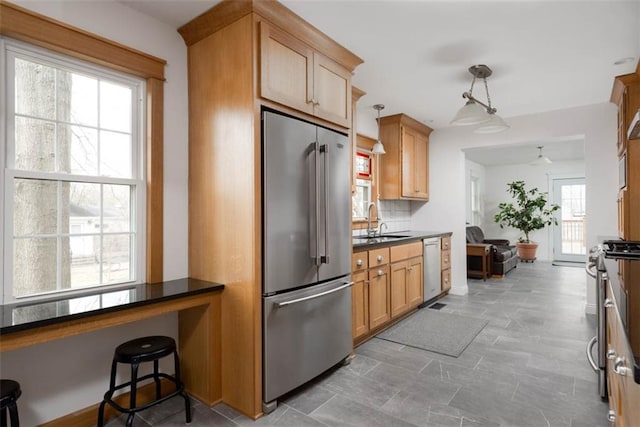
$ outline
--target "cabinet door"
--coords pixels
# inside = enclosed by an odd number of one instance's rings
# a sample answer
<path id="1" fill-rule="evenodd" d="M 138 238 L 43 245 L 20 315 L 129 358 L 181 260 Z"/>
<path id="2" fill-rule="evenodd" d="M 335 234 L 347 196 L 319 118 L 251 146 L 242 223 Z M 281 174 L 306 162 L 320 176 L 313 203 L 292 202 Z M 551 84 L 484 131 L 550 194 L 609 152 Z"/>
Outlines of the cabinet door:
<path id="1" fill-rule="evenodd" d="M 618 129 L 617 150 L 619 156 L 623 154 L 626 149 L 627 143 L 627 133 L 626 108 L 628 96 L 628 89 L 625 88 L 622 94 L 620 101 L 618 105 Z"/>
<path id="2" fill-rule="evenodd" d="M 423 301 L 423 281 L 424 277 L 423 270 L 423 257 L 416 257 L 408 260 L 407 291 L 407 302 L 408 308 L 413 308 L 422 303 Z"/>
<path id="3" fill-rule="evenodd" d="M 418 133 L 415 144 L 414 157 L 414 174 L 416 191 L 414 196 L 428 201 L 429 198 L 429 178 L 428 155 L 428 138 L 422 134 Z"/>
<path id="4" fill-rule="evenodd" d="M 313 98 L 313 50 L 305 44 L 286 33 L 261 22 L 260 27 L 261 40 L 260 59 L 260 95 L 264 98 L 280 103 L 309 114 L 313 114 L 314 109 Z"/>
<path id="5" fill-rule="evenodd" d="M 402 261 L 391 264 L 390 270 L 391 294 L 391 317 L 393 318 L 403 313 L 407 310 L 407 305 L 408 297 L 407 292 L 408 264 L 406 261 Z"/>
<path id="6" fill-rule="evenodd" d="M 313 78 L 313 93 L 314 115 L 345 127 L 350 128 L 351 112 L 351 74 L 345 69 L 330 59 L 316 52 L 314 55 Z"/>
<path id="7" fill-rule="evenodd" d="M 401 182 L 402 192 L 402 197 L 409 198 L 415 198 L 419 192 L 415 185 L 416 179 L 414 161 L 416 154 L 417 139 L 418 137 L 416 132 L 409 128 L 402 126 L 401 129 L 401 152 L 402 156 L 401 167 L 402 178 Z"/>
<path id="8" fill-rule="evenodd" d="M 628 220 L 627 222 L 628 214 L 628 197 L 627 188 L 623 188 L 619 192 L 617 203 L 618 213 L 618 234 L 621 239 L 627 239 L 629 234 L 627 228 Z"/>
<path id="9" fill-rule="evenodd" d="M 390 310 L 389 303 L 390 299 L 389 280 L 389 267 L 387 265 L 374 268 L 369 270 L 369 325 L 372 330 L 390 320 Z"/>
<path id="10" fill-rule="evenodd" d="M 369 312 L 368 279 L 366 270 L 353 274 L 353 279 L 354 283 L 352 287 L 352 336 L 354 341 L 362 336 L 366 335 L 369 330 Z"/>

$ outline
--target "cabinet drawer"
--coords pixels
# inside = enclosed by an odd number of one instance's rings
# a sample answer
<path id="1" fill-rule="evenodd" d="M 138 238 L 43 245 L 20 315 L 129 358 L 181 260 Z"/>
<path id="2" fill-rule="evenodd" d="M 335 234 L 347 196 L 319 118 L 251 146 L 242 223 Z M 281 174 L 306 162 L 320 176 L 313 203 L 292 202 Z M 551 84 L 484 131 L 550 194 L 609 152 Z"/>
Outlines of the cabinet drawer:
<path id="1" fill-rule="evenodd" d="M 423 246 L 422 242 L 415 242 L 415 243 L 393 246 L 390 249 L 390 261 L 395 262 L 401 260 L 415 257 L 422 256 Z"/>
<path id="2" fill-rule="evenodd" d="M 387 264 L 389 261 L 389 247 L 385 248 L 382 248 L 368 251 L 368 257 L 369 267 L 372 268 L 376 266 Z"/>
<path id="3" fill-rule="evenodd" d="M 442 251 L 441 256 L 441 270 L 449 269 L 451 265 L 451 252 L 452 251 L 448 250 L 446 251 Z"/>
<path id="4" fill-rule="evenodd" d="M 441 290 L 444 291 L 449 290 L 451 287 L 451 271 L 452 270 L 448 269 L 447 270 L 443 270 L 441 273 Z"/>
<path id="5" fill-rule="evenodd" d="M 368 268 L 368 255 L 366 251 L 357 252 L 352 254 L 352 264 L 351 268 L 352 272 L 360 270 L 364 270 Z"/>
<path id="6" fill-rule="evenodd" d="M 447 236 L 449 237 L 443 237 L 441 240 L 441 247 L 442 251 L 449 251 L 451 247 L 451 237 Z"/>

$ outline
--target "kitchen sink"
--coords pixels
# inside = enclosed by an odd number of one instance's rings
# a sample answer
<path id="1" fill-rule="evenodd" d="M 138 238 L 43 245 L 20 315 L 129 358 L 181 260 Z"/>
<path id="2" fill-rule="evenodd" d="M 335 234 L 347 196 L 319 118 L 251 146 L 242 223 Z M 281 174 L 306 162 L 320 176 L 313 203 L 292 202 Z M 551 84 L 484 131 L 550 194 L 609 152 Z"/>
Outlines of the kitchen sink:
<path id="1" fill-rule="evenodd" d="M 382 235 L 380 236 L 371 237 L 365 236 L 353 236 L 354 239 L 363 240 L 368 241 L 366 242 L 372 244 L 374 243 L 378 243 L 395 240 L 395 239 L 411 237 L 407 235 Z"/>

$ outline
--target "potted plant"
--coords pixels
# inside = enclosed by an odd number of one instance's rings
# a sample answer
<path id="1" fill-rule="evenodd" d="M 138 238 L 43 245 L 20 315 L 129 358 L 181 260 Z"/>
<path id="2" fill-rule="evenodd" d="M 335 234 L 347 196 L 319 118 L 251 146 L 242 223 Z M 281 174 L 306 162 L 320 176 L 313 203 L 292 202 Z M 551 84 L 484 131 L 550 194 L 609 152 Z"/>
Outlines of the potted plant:
<path id="1" fill-rule="evenodd" d="M 499 224 L 500 228 L 507 226 L 520 230 L 524 235 L 524 237 L 520 237 L 517 244 L 518 248 L 518 254 L 521 260 L 529 261 L 533 262 L 538 244 L 530 241 L 529 237 L 529 233 L 536 230 L 542 229 L 546 226 L 553 224 L 557 225 L 557 220 L 554 216 L 554 212 L 560 209 L 560 206 L 553 204 L 547 205 L 547 192 L 540 192 L 536 187 L 526 191 L 524 181 L 515 181 L 507 184 L 507 190 L 515 200 L 515 204 L 504 202 L 498 205 L 498 212 L 494 217 L 495 222 Z"/>

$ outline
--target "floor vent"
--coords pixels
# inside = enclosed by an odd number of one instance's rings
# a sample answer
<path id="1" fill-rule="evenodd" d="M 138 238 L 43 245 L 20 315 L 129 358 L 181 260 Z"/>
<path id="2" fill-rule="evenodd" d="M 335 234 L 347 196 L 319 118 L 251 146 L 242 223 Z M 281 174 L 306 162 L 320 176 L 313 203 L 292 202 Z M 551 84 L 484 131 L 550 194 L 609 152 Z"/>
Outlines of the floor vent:
<path id="1" fill-rule="evenodd" d="M 436 310 L 439 310 L 446 306 L 446 304 L 440 303 L 434 303 L 434 304 L 428 307 L 428 308 Z"/>

